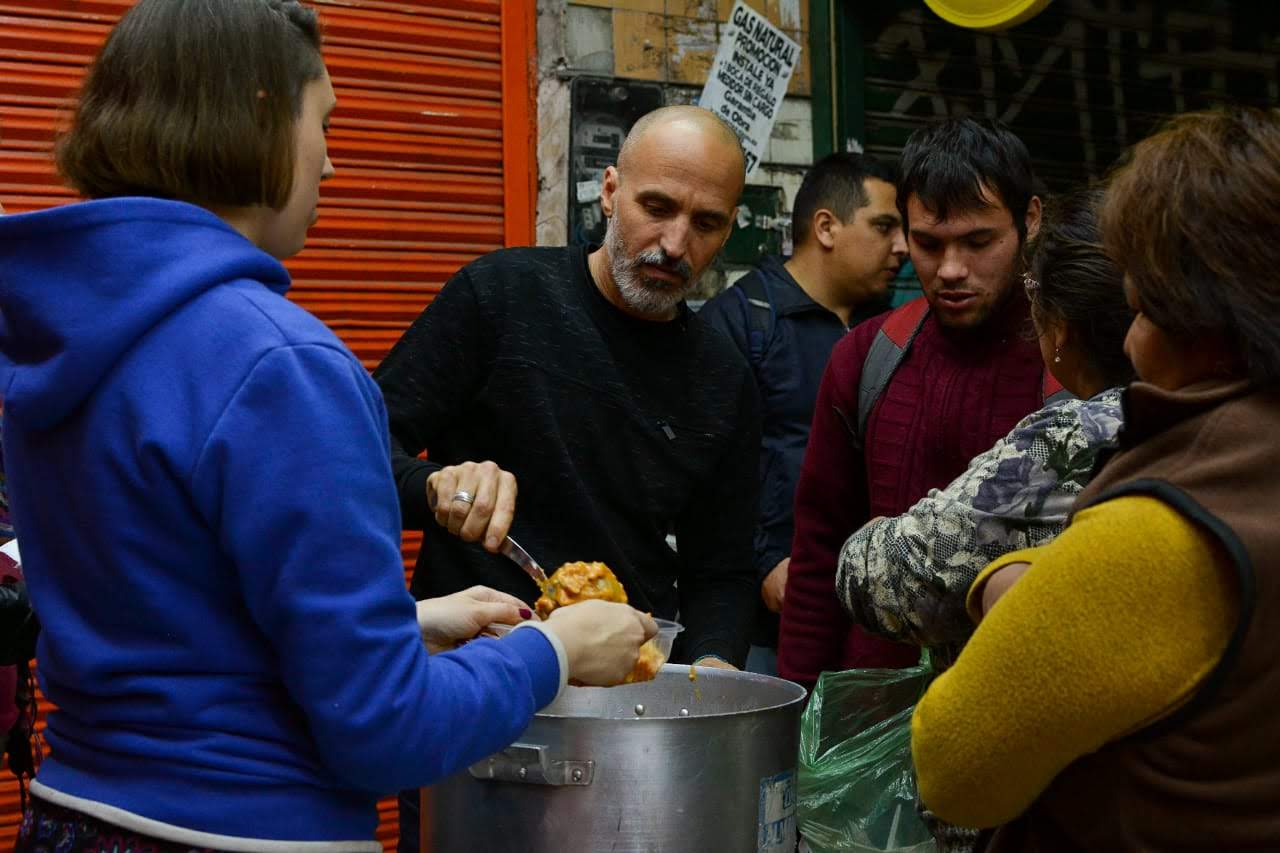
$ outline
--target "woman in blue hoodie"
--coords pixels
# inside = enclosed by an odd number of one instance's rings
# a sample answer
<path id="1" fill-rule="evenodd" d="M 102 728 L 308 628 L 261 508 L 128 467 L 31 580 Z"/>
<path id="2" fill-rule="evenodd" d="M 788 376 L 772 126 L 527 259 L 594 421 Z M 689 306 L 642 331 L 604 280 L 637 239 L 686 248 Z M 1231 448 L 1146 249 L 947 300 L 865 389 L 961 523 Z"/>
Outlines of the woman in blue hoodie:
<path id="1" fill-rule="evenodd" d="M 290 279 L 278 260 L 299 251 L 316 216 L 319 184 L 333 173 L 324 138 L 335 96 L 321 57 L 316 15 L 293 0 L 141 0 L 118 24 L 89 72 L 73 124 L 57 153 L 62 174 L 91 201 L 0 220 L 0 389 L 5 401 L 4 457 L 31 597 L 44 622 L 38 650 L 43 690 L 60 709 L 49 717 L 50 756 L 39 769 L 18 849 L 377 851 L 375 801 L 381 793 L 426 785 L 510 743 L 571 678 L 596 685 L 620 682 L 655 625 L 630 607 L 594 602 L 558 611 L 545 623 L 429 657 L 423 638 L 439 646 L 476 634 L 485 621 L 518 621 L 518 601 L 476 591 L 415 606 L 402 581 L 399 506 L 388 462 L 386 417 L 378 390 L 357 360 L 322 323 L 284 298 Z"/>

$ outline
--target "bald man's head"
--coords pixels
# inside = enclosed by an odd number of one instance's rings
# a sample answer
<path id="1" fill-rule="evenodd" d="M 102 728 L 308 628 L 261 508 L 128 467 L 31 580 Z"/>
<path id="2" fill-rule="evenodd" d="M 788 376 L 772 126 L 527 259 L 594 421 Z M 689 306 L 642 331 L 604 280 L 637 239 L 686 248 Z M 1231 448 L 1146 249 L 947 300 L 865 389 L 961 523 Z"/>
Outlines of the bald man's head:
<path id="1" fill-rule="evenodd" d="M 600 206 L 609 223 L 597 263 L 602 292 L 625 312 L 645 319 L 666 320 L 678 315 L 679 305 L 729 237 L 745 180 L 745 159 L 737 136 L 714 113 L 691 105 L 663 108 L 640 118 L 626 139 L 616 165 L 604 170 Z"/>
<path id="2" fill-rule="evenodd" d="M 638 152 L 645 148 L 645 139 L 654 134 L 697 135 L 704 136 L 708 142 L 724 146 L 741 166 L 740 171 L 745 183 L 746 159 L 740 140 L 734 131 L 715 112 L 693 105 L 677 105 L 660 108 L 644 115 L 633 125 L 620 150 L 617 161 L 619 172 L 625 171 L 627 162 Z"/>

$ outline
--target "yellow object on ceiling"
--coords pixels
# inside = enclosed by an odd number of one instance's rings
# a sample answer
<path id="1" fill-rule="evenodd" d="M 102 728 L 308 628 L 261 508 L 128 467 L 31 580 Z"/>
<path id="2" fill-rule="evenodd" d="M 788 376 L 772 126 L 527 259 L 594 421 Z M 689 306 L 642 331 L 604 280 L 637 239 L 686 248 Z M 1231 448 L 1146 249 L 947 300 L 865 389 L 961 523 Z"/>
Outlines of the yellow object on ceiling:
<path id="1" fill-rule="evenodd" d="M 1024 22 L 1044 10 L 1052 0 L 924 0 L 931 10 L 949 23 L 965 28 L 979 30 L 999 30 L 1008 28 Z"/>

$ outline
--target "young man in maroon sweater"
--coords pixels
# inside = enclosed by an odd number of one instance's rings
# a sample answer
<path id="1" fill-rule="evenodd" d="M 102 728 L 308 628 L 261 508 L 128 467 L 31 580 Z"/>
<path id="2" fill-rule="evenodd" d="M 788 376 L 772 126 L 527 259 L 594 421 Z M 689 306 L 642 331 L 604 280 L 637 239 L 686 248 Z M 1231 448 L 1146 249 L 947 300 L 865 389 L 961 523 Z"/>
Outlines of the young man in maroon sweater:
<path id="1" fill-rule="evenodd" d="M 778 663 L 780 675 L 811 687 L 823 670 L 910 666 L 919 658 L 919 648 L 880 639 L 851 624 L 835 595 L 834 582 L 838 554 L 846 538 L 874 517 L 900 515 L 933 488 L 942 487 L 964 471 L 972 457 L 989 448 L 1021 418 L 1042 406 L 1044 367 L 1036 344 L 1025 334 L 1030 312 L 1020 283 L 1023 246 L 1038 230 L 1042 204 L 1032 191 L 1033 173 L 1029 153 L 1019 138 L 998 123 L 966 118 L 947 120 L 915 132 L 904 149 L 898 203 L 904 222 L 910 255 L 926 295 L 916 314 L 925 314 L 905 352 L 862 423 L 858 390 L 871 345 L 893 312 L 865 321 L 836 346 L 824 374 L 796 496 L 795 535 L 783 608 Z"/>

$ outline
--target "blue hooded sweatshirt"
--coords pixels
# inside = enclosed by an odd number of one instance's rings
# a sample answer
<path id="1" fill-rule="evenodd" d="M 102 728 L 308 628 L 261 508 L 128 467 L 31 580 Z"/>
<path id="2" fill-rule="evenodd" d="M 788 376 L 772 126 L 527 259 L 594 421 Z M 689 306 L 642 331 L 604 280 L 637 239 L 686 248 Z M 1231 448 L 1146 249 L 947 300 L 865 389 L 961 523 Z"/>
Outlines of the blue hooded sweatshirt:
<path id="1" fill-rule="evenodd" d="M 48 721 L 49 756 L 32 792 L 132 829 L 221 849 L 374 850 L 377 795 L 430 783 L 512 742 L 561 685 L 555 649 L 539 631 L 527 630 L 427 658 L 403 578 L 399 507 L 389 463 L 386 416 L 378 389 L 349 350 L 319 321 L 284 298 L 290 280 L 283 267 L 210 212 L 179 202 L 122 197 L 0 219 L 0 392 L 5 400 L 4 459 L 30 594 L 44 626 L 37 651 L 42 688 L 59 709 Z"/>

